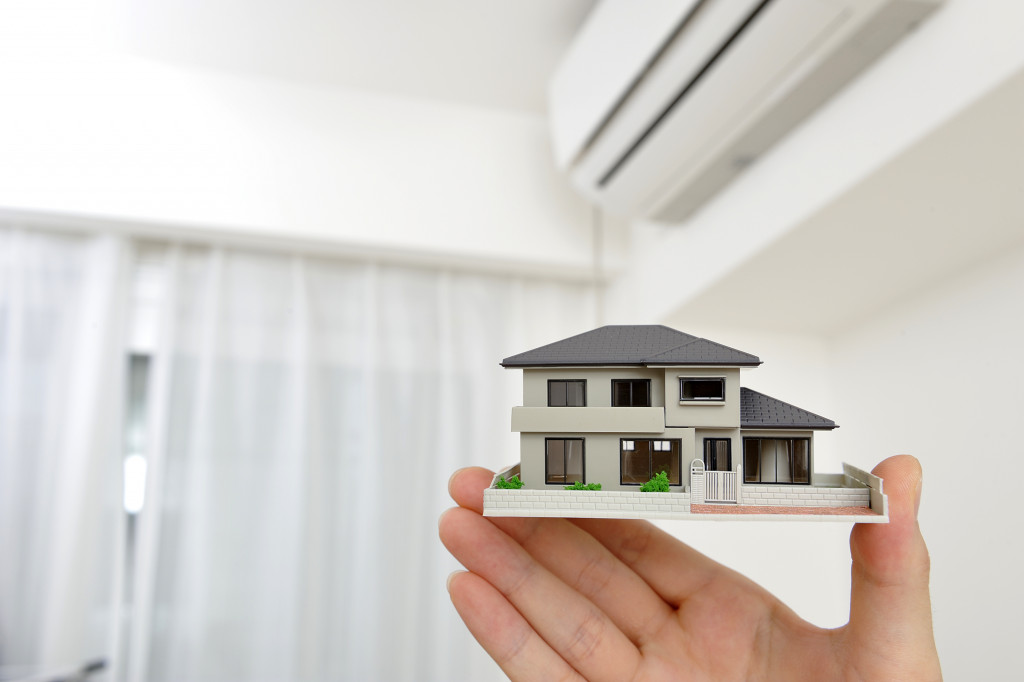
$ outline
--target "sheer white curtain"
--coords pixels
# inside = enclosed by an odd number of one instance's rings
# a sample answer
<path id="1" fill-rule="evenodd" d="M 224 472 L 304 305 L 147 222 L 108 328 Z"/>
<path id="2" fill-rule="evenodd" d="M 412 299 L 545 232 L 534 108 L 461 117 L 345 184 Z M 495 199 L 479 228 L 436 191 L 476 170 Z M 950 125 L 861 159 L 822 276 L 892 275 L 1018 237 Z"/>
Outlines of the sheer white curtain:
<path id="1" fill-rule="evenodd" d="M 150 388 L 150 473 L 146 506 L 140 519 L 129 680 L 469 680 L 504 679 L 463 628 L 447 598 L 444 577 L 457 566 L 437 540 L 436 518 L 448 504 L 446 481 L 456 467 L 473 463 L 495 467 L 518 460 L 517 438 L 509 432 L 510 407 L 521 399 L 519 376 L 498 366 L 503 357 L 592 327 L 594 302 L 591 287 L 214 249 L 167 248 L 163 311 Z"/>
<path id="2" fill-rule="evenodd" d="M 0 664 L 8 676 L 81 664 L 85 659 L 110 656 L 115 618 L 115 583 L 120 559 L 121 477 L 119 430 L 124 352 L 122 322 L 125 305 L 125 248 L 114 238 L 69 236 L 25 231 L 0 225 Z"/>

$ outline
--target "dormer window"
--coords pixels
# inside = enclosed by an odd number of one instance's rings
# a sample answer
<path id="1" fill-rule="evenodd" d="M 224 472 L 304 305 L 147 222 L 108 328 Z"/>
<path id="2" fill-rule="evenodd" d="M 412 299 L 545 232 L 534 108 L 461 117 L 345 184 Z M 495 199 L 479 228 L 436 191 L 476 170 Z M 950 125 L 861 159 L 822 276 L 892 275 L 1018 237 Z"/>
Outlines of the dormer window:
<path id="1" fill-rule="evenodd" d="M 548 407 L 586 407 L 586 380 L 548 380 Z"/>
<path id="2" fill-rule="evenodd" d="M 647 379 L 612 379 L 611 384 L 611 407 L 651 407 L 651 381 Z"/>
<path id="3" fill-rule="evenodd" d="M 680 402 L 721 402 L 725 400 L 725 377 L 680 377 Z"/>

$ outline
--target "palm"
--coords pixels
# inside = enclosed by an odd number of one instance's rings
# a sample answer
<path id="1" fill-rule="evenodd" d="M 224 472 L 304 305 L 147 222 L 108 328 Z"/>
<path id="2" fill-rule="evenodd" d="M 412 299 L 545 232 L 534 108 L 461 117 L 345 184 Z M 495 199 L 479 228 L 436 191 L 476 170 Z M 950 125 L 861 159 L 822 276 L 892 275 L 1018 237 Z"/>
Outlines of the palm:
<path id="1" fill-rule="evenodd" d="M 508 518 L 487 520 L 481 516 L 482 492 L 492 474 L 484 469 L 467 469 L 452 478 L 451 493 L 460 507 L 443 515 L 440 528 L 442 541 L 470 572 L 455 576 L 450 585 L 453 602 L 477 639 L 513 680 L 591 679 L 604 680 L 836 679 L 841 678 L 897 679 L 907 672 L 939 676 L 934 648 L 910 669 L 885 652 L 885 632 L 855 623 L 833 632 L 809 625 L 763 589 L 644 522 L 630 521 Z M 932 641 L 929 622 L 925 639 Z"/>

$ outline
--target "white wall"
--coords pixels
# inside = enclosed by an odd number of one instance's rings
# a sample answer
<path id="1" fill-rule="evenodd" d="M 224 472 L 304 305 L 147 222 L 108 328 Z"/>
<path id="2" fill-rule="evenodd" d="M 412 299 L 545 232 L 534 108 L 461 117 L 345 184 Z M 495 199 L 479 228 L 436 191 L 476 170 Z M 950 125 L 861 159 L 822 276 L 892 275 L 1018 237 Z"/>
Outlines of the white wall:
<path id="1" fill-rule="evenodd" d="M 1012 670 L 1019 676 L 1019 618 L 1024 606 L 1024 542 L 1021 530 L 1021 484 L 1017 469 L 1022 452 L 1020 427 L 1024 408 L 1024 248 L 1017 248 L 893 307 L 836 339 L 832 346 L 831 377 L 844 427 L 837 432 L 843 455 L 880 459 L 891 454 L 912 453 L 923 462 L 924 481 L 920 520 L 932 557 L 932 595 L 937 643 L 947 679 L 1009 679 Z"/>
<path id="2" fill-rule="evenodd" d="M 577 277 L 590 273 L 592 258 L 591 211 L 554 171 L 544 121 L 538 116 L 376 94 L 323 89 L 171 67 L 119 53 L 85 35 L 76 40 L 73 25 L 59 29 L 31 24 L 8 32 L 0 47 L 0 203 L 1 208 L 83 215 L 259 235 L 271 235 L 481 260 L 481 264 L 531 263 L 552 274 Z M 606 263 L 618 252 L 613 234 L 608 241 Z"/>

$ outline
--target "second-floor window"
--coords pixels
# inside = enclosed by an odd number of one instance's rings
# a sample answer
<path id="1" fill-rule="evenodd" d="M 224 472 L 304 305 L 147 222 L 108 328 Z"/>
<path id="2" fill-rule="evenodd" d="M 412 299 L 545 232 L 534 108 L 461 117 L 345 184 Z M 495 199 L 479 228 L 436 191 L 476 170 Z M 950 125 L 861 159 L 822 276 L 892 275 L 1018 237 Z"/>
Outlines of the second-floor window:
<path id="1" fill-rule="evenodd" d="M 611 384 L 611 406 L 616 407 L 651 407 L 651 381 L 647 379 L 612 379 Z"/>
<path id="2" fill-rule="evenodd" d="M 721 377 L 700 378 L 692 377 L 682 377 L 679 379 L 680 385 L 680 401 L 725 401 L 725 379 Z"/>
<path id="3" fill-rule="evenodd" d="M 548 407 L 582 407 L 586 406 L 586 384 L 585 380 L 548 380 Z"/>

